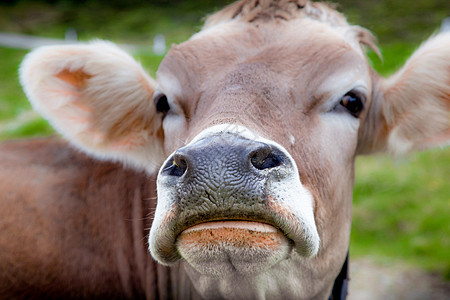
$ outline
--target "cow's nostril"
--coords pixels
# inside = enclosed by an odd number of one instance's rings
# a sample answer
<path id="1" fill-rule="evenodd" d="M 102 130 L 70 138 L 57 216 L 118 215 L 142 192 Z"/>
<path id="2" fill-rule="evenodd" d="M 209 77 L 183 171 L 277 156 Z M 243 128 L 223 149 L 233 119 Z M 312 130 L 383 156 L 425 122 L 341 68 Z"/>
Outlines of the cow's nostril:
<path id="1" fill-rule="evenodd" d="M 187 164 L 186 160 L 183 156 L 179 154 L 175 154 L 172 159 L 172 160 L 168 162 L 167 167 L 163 170 L 165 171 L 167 175 L 180 177 L 186 172 L 187 168 Z"/>
<path id="2" fill-rule="evenodd" d="M 262 170 L 276 167 L 280 166 L 283 162 L 283 160 L 282 155 L 278 154 L 277 151 L 273 151 L 271 147 L 267 145 L 259 148 L 251 153 L 250 156 L 250 161 L 254 167 L 260 170 Z"/>

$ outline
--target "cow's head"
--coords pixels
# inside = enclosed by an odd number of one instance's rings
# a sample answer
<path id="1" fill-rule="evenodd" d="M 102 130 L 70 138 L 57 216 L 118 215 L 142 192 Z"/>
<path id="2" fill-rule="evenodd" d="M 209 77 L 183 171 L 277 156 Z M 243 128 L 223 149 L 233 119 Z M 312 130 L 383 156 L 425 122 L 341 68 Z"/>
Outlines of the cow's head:
<path id="1" fill-rule="evenodd" d="M 88 45 L 44 47 L 31 53 L 22 65 L 21 80 L 31 102 L 64 136 L 81 149 L 99 158 L 119 160 L 152 173 L 159 169 L 157 185 L 158 202 L 149 240 L 151 254 L 160 262 L 169 265 L 183 260 L 191 277 L 199 283 L 197 289 L 207 297 L 216 282 L 225 293 L 237 292 L 218 279 L 231 278 L 235 281 L 252 279 L 274 291 L 270 278 L 275 272 L 282 281 L 286 275 L 297 280 L 286 282 L 286 293 L 300 293 L 304 296 L 326 295 L 343 262 L 348 248 L 355 155 L 383 150 L 397 153 L 448 143 L 449 137 L 450 33 L 442 34 L 430 40 L 419 49 L 399 72 L 387 79 L 379 77 L 369 66 L 362 45 L 374 47 L 371 34 L 360 27 L 348 25 L 343 16 L 324 4 L 301 1 L 295 2 L 241 1 L 210 17 L 204 29 L 186 42 L 172 48 L 159 67 L 157 82 L 153 81 L 131 57 L 110 43 L 96 42 Z"/>

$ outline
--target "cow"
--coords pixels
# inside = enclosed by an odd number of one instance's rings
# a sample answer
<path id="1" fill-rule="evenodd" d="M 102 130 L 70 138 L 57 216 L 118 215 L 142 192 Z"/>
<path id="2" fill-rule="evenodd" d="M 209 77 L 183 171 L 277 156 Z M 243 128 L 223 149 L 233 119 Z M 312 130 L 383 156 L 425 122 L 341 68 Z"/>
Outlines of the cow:
<path id="1" fill-rule="evenodd" d="M 450 33 L 437 34 L 424 43 L 394 75 L 384 79 L 369 66 L 365 53 L 367 46 L 377 51 L 373 35 L 364 28 L 348 24 L 345 17 L 328 4 L 299 0 L 241 0 L 208 17 L 201 31 L 182 44 L 173 46 L 159 66 L 156 80 L 150 77 L 132 57 L 110 42 L 96 41 L 83 45 L 44 46 L 28 53 L 20 68 L 20 81 L 32 105 L 68 142 L 55 137 L 3 143 L 0 147 L 0 297 L 16 299 L 91 299 L 141 298 L 157 299 L 344 299 L 346 292 L 346 260 L 349 243 L 355 156 L 383 152 L 398 155 L 412 151 L 447 145 L 450 139 L 449 119 L 450 93 Z"/>

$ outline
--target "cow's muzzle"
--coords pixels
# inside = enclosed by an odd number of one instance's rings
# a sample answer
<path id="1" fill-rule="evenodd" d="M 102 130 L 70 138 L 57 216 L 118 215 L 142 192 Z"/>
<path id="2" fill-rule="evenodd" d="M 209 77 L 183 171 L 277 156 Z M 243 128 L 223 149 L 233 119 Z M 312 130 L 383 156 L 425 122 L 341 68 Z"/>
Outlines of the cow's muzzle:
<path id="1" fill-rule="evenodd" d="M 312 213 L 313 202 L 310 193 L 301 185 L 295 163 L 285 149 L 276 143 L 262 139 L 249 139 L 246 134 L 222 131 L 210 131 L 202 135 L 186 146 L 177 150 L 167 159 L 158 176 L 158 203 L 150 238 L 150 248 L 154 257 L 162 263 L 171 263 L 182 257 L 202 273 L 213 274 L 219 270 L 228 269 L 232 272 L 251 273 L 262 271 L 289 255 L 294 247 L 300 255 L 309 256 L 314 255 L 317 251 L 319 241 Z"/>

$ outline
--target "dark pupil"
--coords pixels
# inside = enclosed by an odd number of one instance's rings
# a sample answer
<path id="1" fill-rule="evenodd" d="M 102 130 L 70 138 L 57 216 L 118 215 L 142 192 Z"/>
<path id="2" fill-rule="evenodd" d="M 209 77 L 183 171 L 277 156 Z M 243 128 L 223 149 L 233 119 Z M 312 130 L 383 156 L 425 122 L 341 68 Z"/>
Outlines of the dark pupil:
<path id="1" fill-rule="evenodd" d="M 363 109 L 363 104 L 360 99 L 359 97 L 352 93 L 348 93 L 342 98 L 341 103 L 352 115 L 357 116 L 358 116 L 359 112 Z"/>
<path id="2" fill-rule="evenodd" d="M 167 98 L 165 95 L 161 95 L 160 97 L 156 99 L 156 107 L 157 111 L 165 114 L 166 113 L 170 110 L 170 106 L 169 106 Z"/>

